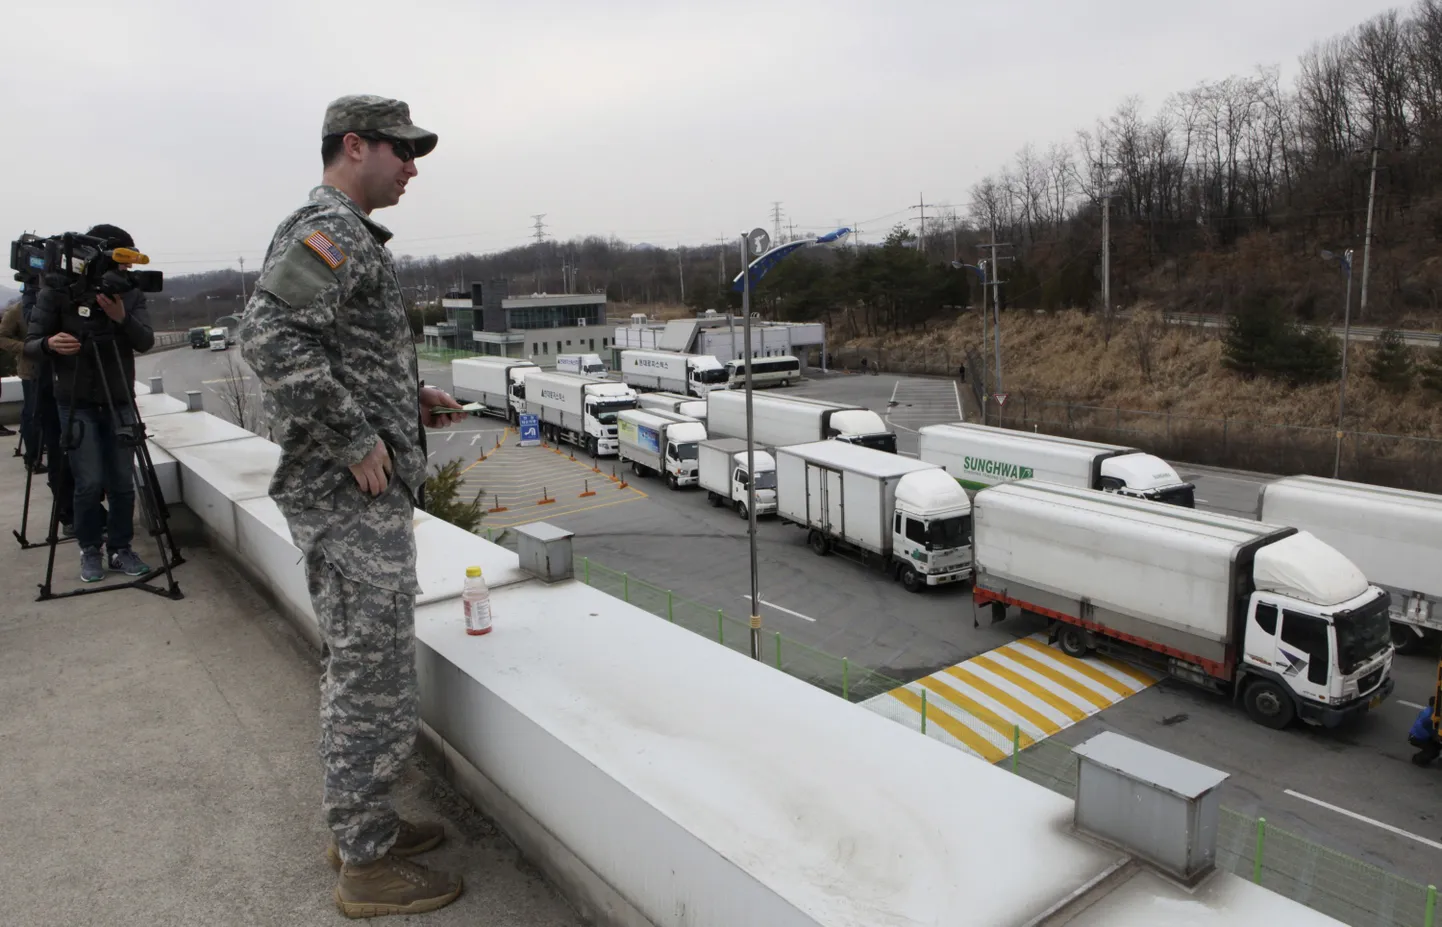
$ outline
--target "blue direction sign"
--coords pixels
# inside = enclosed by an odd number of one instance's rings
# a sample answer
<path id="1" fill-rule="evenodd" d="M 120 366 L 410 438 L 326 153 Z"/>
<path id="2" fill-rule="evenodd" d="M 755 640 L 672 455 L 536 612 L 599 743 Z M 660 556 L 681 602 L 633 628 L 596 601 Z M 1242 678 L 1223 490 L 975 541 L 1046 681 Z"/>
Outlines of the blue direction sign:
<path id="1" fill-rule="evenodd" d="M 523 413 L 519 416 L 520 432 L 520 446 L 524 447 L 531 446 L 538 446 L 540 442 L 539 420 L 536 414 Z"/>

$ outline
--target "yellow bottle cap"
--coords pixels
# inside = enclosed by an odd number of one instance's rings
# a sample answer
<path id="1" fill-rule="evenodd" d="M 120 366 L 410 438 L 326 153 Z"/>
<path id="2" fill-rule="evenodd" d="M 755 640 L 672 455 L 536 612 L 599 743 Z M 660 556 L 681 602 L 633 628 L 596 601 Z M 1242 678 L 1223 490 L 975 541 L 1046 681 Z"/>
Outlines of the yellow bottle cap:
<path id="1" fill-rule="evenodd" d="M 477 566 L 471 566 L 466 569 L 466 576 L 470 578 L 482 577 L 482 572 L 481 567 Z"/>

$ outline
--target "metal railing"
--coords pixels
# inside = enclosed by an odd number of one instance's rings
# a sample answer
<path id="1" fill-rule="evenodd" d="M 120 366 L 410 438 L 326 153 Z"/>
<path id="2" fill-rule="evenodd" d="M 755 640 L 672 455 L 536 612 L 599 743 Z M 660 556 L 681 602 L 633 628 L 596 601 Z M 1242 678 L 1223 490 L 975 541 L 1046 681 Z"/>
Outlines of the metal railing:
<path id="1" fill-rule="evenodd" d="M 1223 807 L 1220 813 L 1216 863 L 1220 867 L 1354 927 L 1435 927 L 1437 890 L 1356 859 L 1252 816 Z M 916 729 L 924 734 L 938 726 L 982 755 L 1001 757 L 996 764 L 1067 797 L 1075 797 L 1077 761 L 1070 747 L 1052 738 L 1034 741 L 1013 721 L 981 711 L 963 712 L 952 702 L 944 712 L 930 710 L 931 696 L 924 680 L 905 683 L 789 639 L 777 632 L 763 635 L 762 661 L 854 703 L 889 693 L 912 710 L 900 716 L 915 719 Z M 750 657 L 749 624 L 720 610 L 680 597 L 671 591 L 581 557 L 576 579 Z M 487 527 L 486 538 L 514 550 L 514 533 Z M 967 714 L 974 723 L 958 727 L 957 715 Z"/>

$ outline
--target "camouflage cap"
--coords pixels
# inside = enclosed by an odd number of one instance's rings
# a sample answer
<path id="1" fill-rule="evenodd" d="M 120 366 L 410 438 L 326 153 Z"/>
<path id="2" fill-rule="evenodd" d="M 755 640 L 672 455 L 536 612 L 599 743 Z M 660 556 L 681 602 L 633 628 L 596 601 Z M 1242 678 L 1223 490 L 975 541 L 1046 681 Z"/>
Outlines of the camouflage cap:
<path id="1" fill-rule="evenodd" d="M 438 139 L 436 134 L 412 125 L 408 106 L 405 102 L 373 95 L 348 95 L 332 101 L 327 107 L 323 123 L 322 138 L 349 132 L 369 133 L 413 143 L 417 158 L 430 153 L 436 146 Z"/>

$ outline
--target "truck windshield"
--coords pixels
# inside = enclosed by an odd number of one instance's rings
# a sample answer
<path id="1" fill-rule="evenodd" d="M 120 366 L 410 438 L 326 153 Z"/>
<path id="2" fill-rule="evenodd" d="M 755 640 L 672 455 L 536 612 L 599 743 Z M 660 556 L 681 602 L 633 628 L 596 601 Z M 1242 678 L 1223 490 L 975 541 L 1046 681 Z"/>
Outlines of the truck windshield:
<path id="1" fill-rule="evenodd" d="M 1158 493 L 1157 500 L 1165 503 L 1190 508 L 1195 508 L 1194 487 L 1188 483 L 1180 486 L 1170 488 Z"/>
<path id="2" fill-rule="evenodd" d="M 1388 614 L 1389 596 L 1383 594 L 1374 601 L 1350 613 L 1334 617 L 1338 648 L 1339 668 L 1343 674 L 1351 674 L 1361 665 L 1381 652 L 1390 642 L 1390 622 Z"/>
<path id="3" fill-rule="evenodd" d="M 896 453 L 896 435 L 887 431 L 882 433 L 858 436 L 849 439 L 854 443 L 870 448 L 890 453 Z"/>
<path id="4" fill-rule="evenodd" d="M 944 550 L 966 546 L 970 541 L 970 516 L 957 516 L 930 521 L 928 526 L 926 546 L 928 550 Z"/>
<path id="5" fill-rule="evenodd" d="M 695 381 L 704 384 L 724 383 L 728 381 L 728 375 L 725 368 L 717 367 L 718 368 L 700 369 L 693 371 Z"/>
<path id="6" fill-rule="evenodd" d="M 758 472 L 755 489 L 776 489 L 776 472 L 772 470 Z"/>
<path id="7" fill-rule="evenodd" d="M 591 407 L 591 412 L 601 425 L 616 425 L 618 412 L 636 407 L 633 400 L 615 400 L 604 402 L 596 402 Z"/>
<path id="8" fill-rule="evenodd" d="M 683 460 L 694 460 L 698 458 L 698 445 L 695 443 L 683 443 L 676 446 L 679 458 Z"/>

